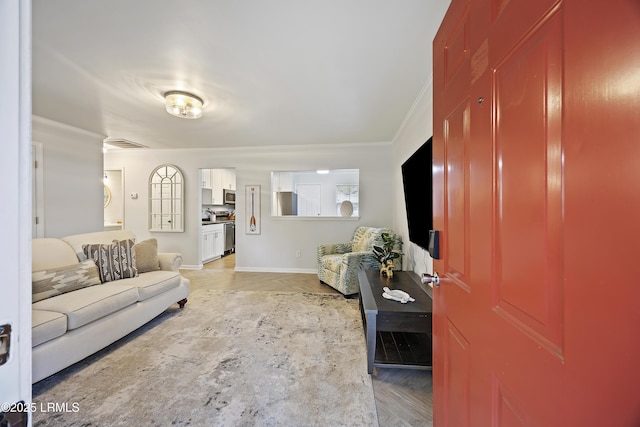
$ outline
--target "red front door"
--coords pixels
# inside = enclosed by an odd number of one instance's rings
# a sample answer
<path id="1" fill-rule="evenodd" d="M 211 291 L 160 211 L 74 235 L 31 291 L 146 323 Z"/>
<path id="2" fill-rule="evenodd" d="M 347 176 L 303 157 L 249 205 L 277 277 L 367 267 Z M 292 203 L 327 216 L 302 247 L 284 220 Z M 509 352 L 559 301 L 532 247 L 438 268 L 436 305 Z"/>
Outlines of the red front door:
<path id="1" fill-rule="evenodd" d="M 454 0 L 434 41 L 434 229 L 442 230 L 441 257 L 433 265 L 443 279 L 434 294 L 434 426 L 640 426 L 640 340 L 637 331 L 640 327 L 640 2 L 633 0 L 589 1 L 573 0 Z"/>

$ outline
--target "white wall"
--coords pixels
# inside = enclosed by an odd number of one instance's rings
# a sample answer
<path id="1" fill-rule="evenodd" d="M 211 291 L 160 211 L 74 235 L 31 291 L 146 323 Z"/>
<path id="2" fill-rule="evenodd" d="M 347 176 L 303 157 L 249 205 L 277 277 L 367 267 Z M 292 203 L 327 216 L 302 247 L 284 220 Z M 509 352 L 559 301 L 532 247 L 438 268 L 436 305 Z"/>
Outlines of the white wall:
<path id="1" fill-rule="evenodd" d="M 402 235 L 404 243 L 403 249 L 405 254 L 403 269 L 415 272 L 420 275 L 425 272 L 432 272 L 432 259 L 426 251 L 409 241 L 407 220 L 401 171 L 401 166 L 432 134 L 432 87 L 430 82 L 421 92 L 413 106 L 402 127 L 394 139 L 393 154 L 394 204 L 395 209 L 394 216 L 394 228 Z"/>
<path id="2" fill-rule="evenodd" d="M 124 169 L 125 217 L 126 228 L 134 232 L 140 240 L 152 236 L 158 238 L 159 250 L 181 252 L 187 267 L 196 268 L 200 267 L 200 198 L 198 169 L 203 168 L 235 168 L 237 192 L 236 217 L 236 269 L 246 271 L 317 272 L 316 248 L 320 243 L 349 242 L 355 228 L 359 225 L 383 227 L 392 225 L 394 213 L 393 202 L 394 187 L 391 143 L 351 144 L 304 147 L 275 147 L 226 149 L 124 150 L 105 153 L 105 169 Z M 324 218 L 271 218 L 270 174 L 273 170 L 360 169 L 360 219 Z M 175 164 L 185 176 L 185 233 L 149 233 L 148 228 L 148 178 L 153 168 L 165 163 Z M 245 185 L 261 185 L 261 235 L 249 235 L 245 233 Z M 134 191 L 140 196 L 133 200 L 129 195 Z M 298 250 L 302 256 L 295 257 Z"/>
<path id="3" fill-rule="evenodd" d="M 33 115 L 33 141 L 42 143 L 43 148 L 44 202 L 44 237 L 62 237 L 74 234 L 103 230 L 103 169 L 102 136 Z"/>
<path id="4" fill-rule="evenodd" d="M 401 166 L 427 139 L 433 135 L 433 111 L 432 107 L 433 101 L 432 70 L 430 70 L 428 80 L 416 99 L 400 128 L 393 139 L 393 145 L 394 213 L 394 227 L 403 236 L 404 246 L 404 269 L 413 271 L 420 275 L 425 272 L 431 273 L 433 269 L 433 261 L 427 252 L 409 242 L 407 221 L 401 171 Z M 450 4 L 450 0 L 431 0 L 434 4 L 433 14 L 425 18 L 425 25 L 434 31 L 429 39 L 424 53 L 432 57 L 432 41 Z"/>

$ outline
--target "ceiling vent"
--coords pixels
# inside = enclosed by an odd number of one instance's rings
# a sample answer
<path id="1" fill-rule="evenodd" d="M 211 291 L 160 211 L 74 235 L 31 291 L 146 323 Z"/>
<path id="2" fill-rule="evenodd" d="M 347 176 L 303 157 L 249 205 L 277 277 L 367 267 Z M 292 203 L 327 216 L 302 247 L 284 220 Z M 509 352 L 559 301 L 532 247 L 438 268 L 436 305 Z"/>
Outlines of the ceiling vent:
<path id="1" fill-rule="evenodd" d="M 147 146 L 121 138 L 108 138 L 104 140 L 103 139 L 103 143 L 111 148 L 125 149 L 129 149 L 148 148 Z"/>

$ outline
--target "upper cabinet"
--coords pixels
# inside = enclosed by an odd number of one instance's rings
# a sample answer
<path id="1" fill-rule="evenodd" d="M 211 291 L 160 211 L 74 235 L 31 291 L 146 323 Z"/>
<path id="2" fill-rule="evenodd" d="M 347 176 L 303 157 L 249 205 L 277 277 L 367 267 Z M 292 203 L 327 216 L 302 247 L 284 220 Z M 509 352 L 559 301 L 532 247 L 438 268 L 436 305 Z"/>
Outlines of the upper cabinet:
<path id="1" fill-rule="evenodd" d="M 236 190 L 235 175 L 235 169 L 221 169 L 221 183 L 222 189 L 231 190 Z"/>
<path id="2" fill-rule="evenodd" d="M 220 169 L 210 169 L 212 190 L 212 204 L 223 204 L 223 193 L 221 176 L 222 170 Z"/>
<path id="3" fill-rule="evenodd" d="M 201 184 L 202 188 L 212 188 L 212 183 L 210 169 L 200 169 Z"/>
<path id="4" fill-rule="evenodd" d="M 203 189 L 211 189 L 211 198 L 208 197 L 208 191 L 206 199 L 203 196 L 203 204 L 207 204 L 220 205 L 224 204 L 223 197 L 223 190 L 235 190 L 236 188 L 235 180 L 236 176 L 235 169 L 200 169 L 200 175 Z"/>

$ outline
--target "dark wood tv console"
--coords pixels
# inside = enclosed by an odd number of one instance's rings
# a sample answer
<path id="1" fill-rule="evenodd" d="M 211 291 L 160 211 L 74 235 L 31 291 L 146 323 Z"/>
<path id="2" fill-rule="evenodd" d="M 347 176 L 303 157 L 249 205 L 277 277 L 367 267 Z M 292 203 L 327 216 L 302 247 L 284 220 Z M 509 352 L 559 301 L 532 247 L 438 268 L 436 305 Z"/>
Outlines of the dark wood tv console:
<path id="1" fill-rule="evenodd" d="M 359 303 L 367 345 L 368 374 L 373 374 L 373 367 L 386 367 L 420 369 L 432 369 L 431 337 L 432 333 L 432 302 L 430 290 L 427 286 L 421 284 L 417 275 L 411 272 L 396 271 L 393 278 L 381 277 L 378 270 L 361 270 L 358 275 L 360 290 Z M 400 289 L 410 294 L 416 300 L 405 304 L 395 301 L 386 299 L 382 296 L 385 285 L 391 289 Z"/>

